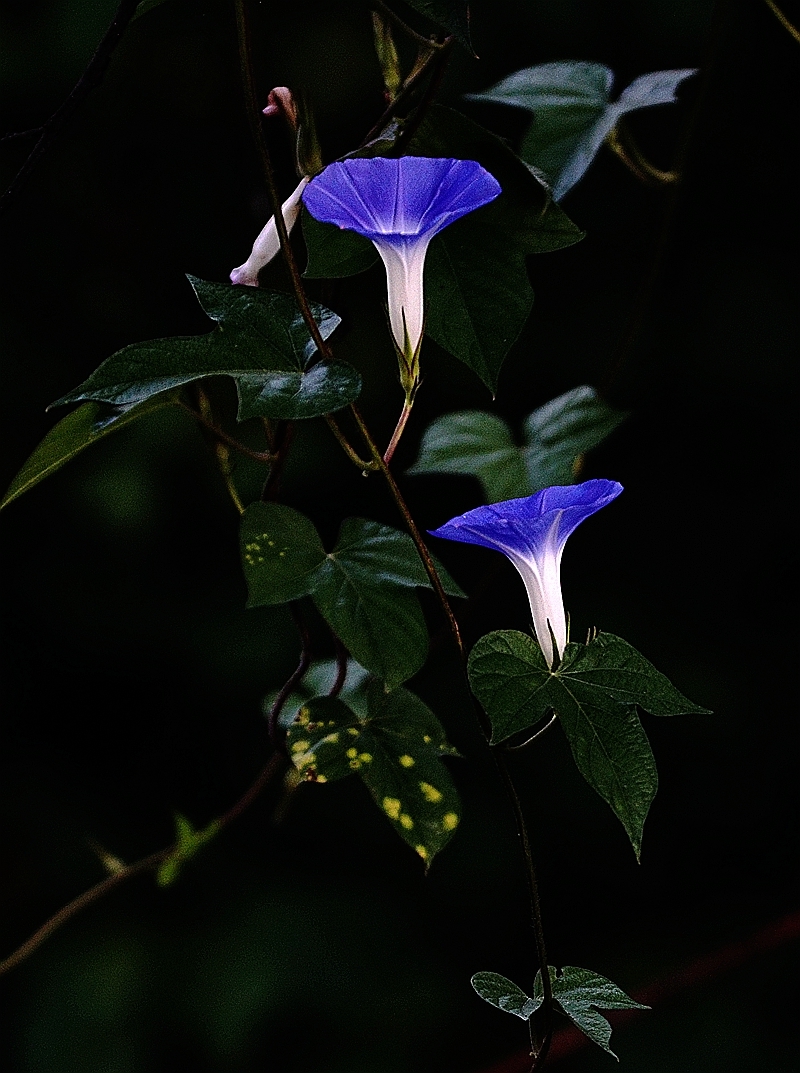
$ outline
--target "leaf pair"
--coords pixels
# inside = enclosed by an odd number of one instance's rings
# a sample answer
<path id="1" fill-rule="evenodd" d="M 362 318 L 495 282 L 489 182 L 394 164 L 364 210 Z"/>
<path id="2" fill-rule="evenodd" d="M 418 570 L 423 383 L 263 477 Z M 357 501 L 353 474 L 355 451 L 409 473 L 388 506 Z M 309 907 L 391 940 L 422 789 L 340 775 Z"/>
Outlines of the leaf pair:
<path id="1" fill-rule="evenodd" d="M 696 72 L 693 68 L 655 72 L 636 78 L 613 103 L 610 99 L 614 76 L 610 69 L 600 64 L 584 62 L 556 62 L 538 65 L 516 72 L 482 93 L 467 95 L 468 99 L 506 104 L 533 113 L 534 121 L 521 146 L 521 158 L 544 171 L 552 184 L 554 200 L 558 201 L 578 182 L 621 117 L 635 110 L 676 101 L 676 89 L 682 81 Z"/>
<path id="2" fill-rule="evenodd" d="M 627 642 L 609 633 L 600 633 L 587 645 L 568 643 L 558 668 L 551 672 L 535 639 L 518 631 L 496 631 L 481 638 L 468 657 L 470 686 L 486 711 L 492 726 L 492 744 L 497 744 L 541 721 L 551 710 L 556 712 L 569 742 L 578 769 L 590 785 L 608 803 L 625 828 L 638 859 L 640 855 L 643 825 L 657 789 L 657 774 L 652 751 L 636 711 L 637 706 L 655 716 L 708 713 L 682 696 L 659 671 Z"/>
<path id="3" fill-rule="evenodd" d="M 573 484 L 583 454 L 597 445 L 626 418 L 626 413 L 609 408 L 590 386 L 582 386 L 569 391 L 531 413 L 524 422 L 526 445 L 518 448 L 506 422 L 493 414 L 479 411 L 464 411 L 443 415 L 429 426 L 422 439 L 419 458 L 409 473 L 458 473 L 478 477 L 489 503 L 530 495 L 546 487 Z"/>
<path id="4" fill-rule="evenodd" d="M 429 864 L 435 855 L 448 842 L 460 820 L 460 805 L 452 780 L 439 759 L 444 755 L 459 755 L 446 740 L 443 729 L 434 715 L 418 697 L 401 687 L 388 694 L 374 681 L 366 692 L 366 711 L 357 714 L 341 700 L 328 697 L 314 698 L 302 706 L 295 722 L 289 729 L 287 742 L 295 767 L 307 780 L 319 782 L 334 781 L 356 772 L 364 782 L 378 806 L 404 840 Z"/>
<path id="5" fill-rule="evenodd" d="M 431 586 L 411 537 L 401 532 L 366 519 L 347 519 L 342 525 L 336 547 L 328 554 L 311 520 L 285 505 L 256 502 L 242 516 L 241 541 L 243 567 L 248 586 L 250 607 L 284 603 L 310 595 L 325 618 L 358 663 L 382 680 L 390 690 L 415 674 L 426 660 L 428 645 L 427 629 L 414 588 Z M 450 595 L 464 595 L 441 567 L 442 582 Z"/>
<path id="6" fill-rule="evenodd" d="M 573 966 L 565 966 L 558 972 L 552 967 L 548 967 L 554 1003 L 585 1035 L 608 1053 L 615 1057 L 609 1046 L 611 1027 L 608 1021 L 599 1013 L 597 1009 L 650 1009 L 632 999 L 608 979 L 588 970 Z M 541 1007 L 544 997 L 541 970 L 537 974 L 534 986 L 534 997 L 530 997 L 510 980 L 496 973 L 480 972 L 473 976 L 472 984 L 479 996 L 489 1003 L 526 1021 Z"/>

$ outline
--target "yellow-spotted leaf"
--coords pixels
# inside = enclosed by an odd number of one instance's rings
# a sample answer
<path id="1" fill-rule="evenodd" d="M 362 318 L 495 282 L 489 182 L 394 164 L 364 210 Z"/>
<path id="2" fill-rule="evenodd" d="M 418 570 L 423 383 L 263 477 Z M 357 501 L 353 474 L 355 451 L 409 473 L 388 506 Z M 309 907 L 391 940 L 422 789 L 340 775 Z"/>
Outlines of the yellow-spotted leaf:
<path id="1" fill-rule="evenodd" d="M 460 820 L 461 811 L 458 796 L 441 756 L 458 754 L 447 741 L 439 721 L 420 699 L 402 687 L 387 695 L 377 682 L 368 689 L 366 714 L 358 715 L 341 700 L 328 697 L 314 698 L 302 706 L 288 733 L 287 745 L 296 768 L 306 780 L 319 783 L 337 780 L 354 773 L 361 777 L 378 806 L 404 840 L 415 850 L 427 866 L 450 839 Z"/>

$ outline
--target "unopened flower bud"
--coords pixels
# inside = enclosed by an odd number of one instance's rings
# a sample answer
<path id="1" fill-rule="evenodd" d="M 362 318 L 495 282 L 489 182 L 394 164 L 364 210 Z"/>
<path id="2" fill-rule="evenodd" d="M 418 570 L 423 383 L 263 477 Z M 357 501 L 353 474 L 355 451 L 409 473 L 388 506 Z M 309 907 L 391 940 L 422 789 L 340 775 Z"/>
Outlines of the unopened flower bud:
<path id="1" fill-rule="evenodd" d="M 248 260 L 229 274 L 231 282 L 239 285 L 258 286 L 258 272 L 280 252 L 280 241 L 274 215 L 265 226 L 256 239 Z M 290 233 L 299 215 L 301 204 L 301 195 L 308 181 L 308 177 L 304 177 L 290 196 L 283 204 L 282 211 L 287 231 Z"/>
<path id="2" fill-rule="evenodd" d="M 272 89 L 269 94 L 267 106 L 263 110 L 263 114 L 269 117 L 277 115 L 283 115 L 292 130 L 296 131 L 298 123 L 297 107 L 292 94 L 288 87 L 280 86 Z"/>

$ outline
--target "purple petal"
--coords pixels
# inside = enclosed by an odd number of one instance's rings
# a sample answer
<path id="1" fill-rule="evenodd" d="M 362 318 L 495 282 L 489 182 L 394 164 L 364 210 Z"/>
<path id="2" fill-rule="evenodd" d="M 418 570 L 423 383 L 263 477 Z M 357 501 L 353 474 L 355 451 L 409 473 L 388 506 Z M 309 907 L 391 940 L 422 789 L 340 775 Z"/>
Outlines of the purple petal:
<path id="1" fill-rule="evenodd" d="M 361 234 L 371 239 L 394 239 L 406 246 L 410 240 L 430 237 L 462 216 L 493 200 L 501 191 L 497 182 L 478 162 L 446 158 L 403 157 L 397 159 L 377 157 L 369 159 L 351 159 L 331 164 L 309 184 L 303 195 L 304 204 L 315 218 Z"/>
<path id="2" fill-rule="evenodd" d="M 561 549 L 569 536 L 581 522 L 615 499 L 623 490 L 620 483 L 599 479 L 572 486 L 554 486 L 529 497 L 514 499 L 474 509 L 449 521 L 430 534 L 447 539 L 484 546 L 514 557 L 535 558 L 546 543 L 554 540 L 557 551 Z"/>

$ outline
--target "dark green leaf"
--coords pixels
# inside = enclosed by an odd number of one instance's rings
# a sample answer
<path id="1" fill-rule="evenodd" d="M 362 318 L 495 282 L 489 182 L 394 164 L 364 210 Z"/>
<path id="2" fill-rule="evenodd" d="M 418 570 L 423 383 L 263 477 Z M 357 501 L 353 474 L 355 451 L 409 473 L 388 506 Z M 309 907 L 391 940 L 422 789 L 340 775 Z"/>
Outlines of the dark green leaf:
<path id="1" fill-rule="evenodd" d="M 600 442 L 626 417 L 624 413 L 610 409 L 599 398 L 592 387 L 582 386 L 558 397 L 532 413 L 525 422 L 528 444 L 523 448 L 517 447 L 505 422 L 497 416 L 479 411 L 469 411 L 447 414 L 435 420 L 424 434 L 417 463 L 410 469 L 410 473 L 458 473 L 475 475 L 481 483 L 488 503 L 530 495 L 546 487 L 573 483 L 582 455 Z"/>
<path id="2" fill-rule="evenodd" d="M 659 672 L 627 643 L 609 634 L 600 633 L 589 645 L 568 644 L 556 672 L 550 672 L 536 640 L 518 631 L 499 631 L 483 636 L 471 651 L 468 667 L 471 688 L 487 712 L 492 725 L 493 744 L 527 729 L 554 709 L 567 736 L 577 767 L 590 785 L 605 799 L 625 827 L 638 858 L 640 852 L 643 825 L 657 788 L 657 773 L 649 743 L 635 710 L 636 703 L 654 714 L 700 713 L 704 711 L 682 697 Z"/>
<path id="3" fill-rule="evenodd" d="M 410 588 L 430 585 L 410 536 L 364 519 L 348 519 L 343 523 L 338 542 L 315 576 L 314 599 L 321 612 L 356 660 L 393 689 L 421 668 L 427 655 L 428 635 L 417 596 Z M 452 594 L 462 594 L 445 573 L 442 581 Z"/>
<path id="4" fill-rule="evenodd" d="M 294 509 L 274 504 L 256 503 L 249 506 L 242 519 L 241 540 L 243 567 L 249 590 L 249 606 L 282 603 L 311 594 L 321 613 L 358 663 L 384 681 L 390 690 L 420 670 L 427 656 L 428 636 L 419 601 L 413 589 L 430 584 L 410 536 L 366 519 L 348 519 L 343 523 L 336 547 L 327 555 L 312 522 Z M 452 595 L 464 595 L 442 567 L 438 568 L 444 588 Z"/>
<path id="5" fill-rule="evenodd" d="M 439 760 L 444 755 L 457 755 L 445 738 L 444 731 L 433 713 L 413 694 L 401 687 L 387 695 L 378 683 L 373 683 L 367 694 L 368 714 L 359 716 L 339 699 L 317 698 L 303 706 L 288 734 L 288 745 L 296 768 L 310 781 L 322 782 L 336 780 L 355 772 L 363 779 L 381 811 L 388 817 L 399 834 L 428 865 L 450 838 L 460 819 L 460 803 L 448 773 Z"/>
<path id="6" fill-rule="evenodd" d="M 471 982 L 473 987 L 479 996 L 489 1003 L 502 1010 L 513 1014 L 527 1021 L 543 1002 L 541 997 L 534 999 L 530 997 L 511 981 L 501 975 L 490 972 L 479 972 L 473 976 Z"/>
<path id="7" fill-rule="evenodd" d="M 54 472 L 85 449 L 108 435 L 143 417 L 177 403 L 178 392 L 166 392 L 125 410 L 120 414 L 108 413 L 108 408 L 94 403 L 86 403 L 63 419 L 50 431 L 28 459 L 13 481 L 0 505 L 0 510 Z"/>
<path id="8" fill-rule="evenodd" d="M 294 299 L 284 294 L 247 287 L 233 287 L 189 278 L 202 307 L 219 326 L 206 336 L 179 337 L 132 344 L 108 358 L 84 383 L 52 405 L 94 399 L 122 406 L 131 406 L 164 391 L 204 377 L 222 375 L 234 377 L 239 391 L 239 420 L 255 416 L 290 420 L 315 417 L 340 408 L 357 398 L 361 385 L 360 374 L 350 365 L 340 362 L 313 364 L 314 345 Z M 311 307 L 324 339 L 328 337 L 340 322 L 339 317 L 322 306 Z"/>
<path id="9" fill-rule="evenodd" d="M 643 826 L 658 785 L 656 766 L 649 743 L 634 707 L 616 702 L 591 687 L 567 676 L 560 677 L 560 672 L 551 677 L 551 688 L 548 692 L 570 745 L 577 767 L 586 780 L 609 805 L 625 828 L 638 860 L 640 856 Z M 567 645 L 565 661 L 571 649 L 582 647 L 577 645 Z"/>
<path id="10" fill-rule="evenodd" d="M 606 696 L 612 702 L 637 705 L 654 716 L 669 716 L 681 714 L 711 714 L 708 710 L 694 704 L 677 691 L 665 676 L 658 671 L 651 663 L 626 641 L 609 633 L 600 632 L 589 645 L 569 645 L 558 672 L 563 679 L 587 687 L 597 697 Z"/>
<path id="11" fill-rule="evenodd" d="M 647 1009 L 651 1008 L 633 1000 L 608 979 L 588 970 L 572 966 L 564 966 L 558 974 L 553 967 L 549 967 L 553 997 L 559 1007 L 581 1031 L 608 1053 L 615 1057 L 609 1046 L 611 1027 L 608 1022 L 594 1007 L 602 1009 Z M 539 997 L 542 992 L 541 971 L 537 975 L 535 991 Z"/>
<path id="12" fill-rule="evenodd" d="M 313 523 L 302 514 L 288 507 L 274 503 L 255 502 L 248 507 L 242 517 L 240 536 L 243 568 L 248 587 L 248 607 L 284 603 L 312 593 L 317 583 L 317 571 L 326 558 L 326 553 Z"/>
<path id="13" fill-rule="evenodd" d="M 488 715 L 492 726 L 492 745 L 501 742 L 518 732 L 527 729 L 544 717 L 553 708 L 551 674 L 538 643 L 528 635 L 515 630 L 493 631 L 481 637 L 471 651 L 468 662 L 468 673 L 471 688 Z"/>
<path id="14" fill-rule="evenodd" d="M 534 411 L 525 421 L 527 445 L 523 452 L 528 474 L 529 494 L 554 485 L 573 484 L 581 456 L 604 440 L 627 416 L 625 412 L 614 410 L 603 402 L 592 387 L 585 385 L 567 392 Z"/>
<path id="15" fill-rule="evenodd" d="M 432 107 L 409 145 L 410 154 L 478 160 L 499 182 L 503 193 L 494 201 L 459 220 L 434 237 L 428 252 L 425 271 L 426 331 L 438 344 L 469 366 L 494 392 L 501 364 L 528 317 L 534 299 L 524 262 L 527 255 L 571 246 L 583 235 L 552 203 L 546 190 L 520 159 L 501 140 L 457 112 L 438 106 Z"/>
<path id="16" fill-rule="evenodd" d="M 370 240 L 353 232 L 317 220 L 303 207 L 301 220 L 308 257 L 308 262 L 304 276 L 308 278 L 337 278 L 353 275 L 371 268 L 379 259 L 378 251 Z"/>
<path id="17" fill-rule="evenodd" d="M 674 101 L 677 86 L 695 70 L 677 70 L 651 73 L 635 80 L 614 103 L 610 101 L 613 73 L 604 65 L 582 62 L 559 62 L 544 64 L 518 71 L 483 93 L 469 95 L 470 99 L 492 101 L 534 112 L 534 122 L 521 147 L 521 155 L 528 162 L 543 170 L 553 183 L 553 197 L 559 201 L 583 175 L 602 144 L 621 116 L 633 110 Z"/>
<path id="18" fill-rule="evenodd" d="M 443 27 L 459 41 L 469 52 L 474 54 L 470 38 L 470 13 L 468 0 L 407 0 L 408 4 L 436 24 Z"/>

